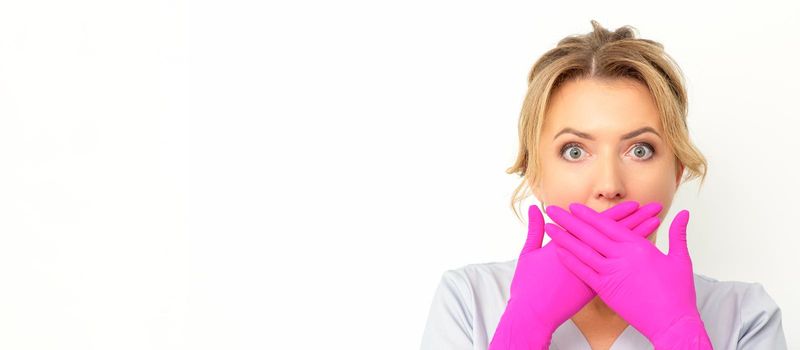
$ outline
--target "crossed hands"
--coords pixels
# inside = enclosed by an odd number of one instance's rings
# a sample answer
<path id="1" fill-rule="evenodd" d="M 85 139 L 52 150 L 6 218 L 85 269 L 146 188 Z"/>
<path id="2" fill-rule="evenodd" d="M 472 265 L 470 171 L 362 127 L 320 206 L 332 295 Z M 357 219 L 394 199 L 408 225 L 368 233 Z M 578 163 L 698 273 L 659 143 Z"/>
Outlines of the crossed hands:
<path id="1" fill-rule="evenodd" d="M 649 339 L 656 349 L 713 349 L 697 307 L 693 271 L 686 240 L 689 211 L 683 210 L 675 216 L 669 229 L 669 254 L 664 254 L 645 238 L 658 228 L 660 221 L 657 215 L 663 207 L 656 202 L 640 207 L 636 201 L 626 201 L 599 213 L 579 203 L 571 203 L 568 211 L 556 206 L 548 206 L 546 210 L 549 217 L 560 226 L 545 222 L 537 205 L 530 206 L 528 236 L 518 260 L 510 288 L 510 298 L 490 344 L 489 350 L 532 349 L 548 349 L 553 332 L 564 322 L 580 310 L 596 295 L 632 326 Z M 553 240 L 542 248 L 542 243 L 545 230 Z"/>

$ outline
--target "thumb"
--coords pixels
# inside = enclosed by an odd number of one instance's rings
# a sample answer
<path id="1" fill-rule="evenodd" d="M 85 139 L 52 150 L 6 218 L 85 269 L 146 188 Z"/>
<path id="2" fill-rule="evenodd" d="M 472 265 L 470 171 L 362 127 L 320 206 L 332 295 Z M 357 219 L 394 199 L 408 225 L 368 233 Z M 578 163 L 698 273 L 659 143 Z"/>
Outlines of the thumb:
<path id="1" fill-rule="evenodd" d="M 530 205 L 528 215 L 529 218 L 527 239 L 520 255 L 541 248 L 544 235 L 544 221 L 542 213 L 537 205 Z"/>
<path id="2" fill-rule="evenodd" d="M 686 233 L 689 219 L 689 210 L 681 210 L 674 218 L 670 226 L 669 233 L 669 256 L 689 257 Z"/>

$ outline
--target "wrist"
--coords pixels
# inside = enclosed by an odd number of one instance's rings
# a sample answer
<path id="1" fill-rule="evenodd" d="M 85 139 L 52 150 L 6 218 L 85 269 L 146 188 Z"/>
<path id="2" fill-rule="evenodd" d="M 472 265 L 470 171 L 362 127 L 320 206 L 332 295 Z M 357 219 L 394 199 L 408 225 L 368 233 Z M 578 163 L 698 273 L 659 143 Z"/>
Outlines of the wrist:
<path id="1" fill-rule="evenodd" d="M 528 349 L 535 350 L 545 350 L 549 349 L 554 331 L 553 327 L 548 325 L 540 320 L 538 316 L 527 308 L 515 308 L 513 303 L 509 303 L 498 324 L 488 350 Z"/>
<path id="2" fill-rule="evenodd" d="M 713 349 L 712 345 L 702 320 L 699 315 L 685 316 L 680 318 L 672 324 L 664 331 L 650 338 L 655 350 L 689 349 L 708 350 Z"/>

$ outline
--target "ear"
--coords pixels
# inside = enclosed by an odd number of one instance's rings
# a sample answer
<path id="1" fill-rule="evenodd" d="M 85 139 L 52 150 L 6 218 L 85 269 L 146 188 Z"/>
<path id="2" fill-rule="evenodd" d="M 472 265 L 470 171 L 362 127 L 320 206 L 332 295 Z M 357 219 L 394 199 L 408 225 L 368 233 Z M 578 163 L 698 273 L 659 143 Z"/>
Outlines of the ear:
<path id="1" fill-rule="evenodd" d="M 531 186 L 531 189 L 538 202 L 543 204 L 544 202 L 541 193 L 541 185 L 542 184 L 538 183 L 533 186 Z M 544 210 L 544 208 L 541 209 Z"/>
<path id="2" fill-rule="evenodd" d="M 685 167 L 680 161 L 678 161 L 679 169 L 676 175 L 676 187 L 679 186 L 681 177 L 682 177 Z"/>

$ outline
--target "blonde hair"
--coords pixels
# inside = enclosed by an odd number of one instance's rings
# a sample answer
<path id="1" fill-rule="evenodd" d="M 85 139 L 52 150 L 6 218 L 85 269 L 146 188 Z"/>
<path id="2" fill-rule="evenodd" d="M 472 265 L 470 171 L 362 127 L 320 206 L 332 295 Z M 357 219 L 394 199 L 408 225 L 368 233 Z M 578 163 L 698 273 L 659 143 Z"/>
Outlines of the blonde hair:
<path id="1" fill-rule="evenodd" d="M 647 86 L 654 99 L 659 112 L 666 140 L 673 150 L 677 159 L 676 174 L 682 163 L 687 171 L 681 183 L 700 177 L 702 186 L 706 176 L 707 162 L 704 156 L 690 141 L 686 119 L 688 111 L 687 95 L 681 70 L 659 42 L 636 37 L 634 27 L 624 26 L 612 32 L 604 28 L 595 20 L 591 20 L 594 31 L 583 35 L 570 35 L 559 41 L 556 47 L 543 54 L 533 65 L 528 76 L 528 87 L 519 118 L 518 129 L 520 142 L 516 161 L 505 173 L 517 173 L 523 180 L 512 195 L 511 206 L 517 217 L 521 219 L 516 204 L 528 197 L 531 184 L 535 187 L 541 179 L 541 172 L 538 147 L 545 112 L 549 98 L 561 84 L 571 80 L 590 78 L 606 79 L 627 78 L 636 80 Z"/>

